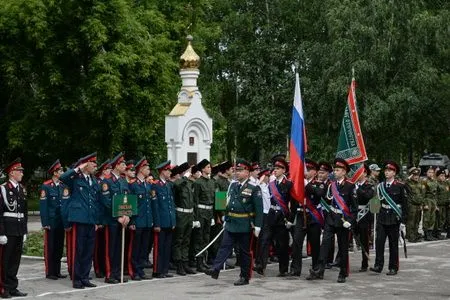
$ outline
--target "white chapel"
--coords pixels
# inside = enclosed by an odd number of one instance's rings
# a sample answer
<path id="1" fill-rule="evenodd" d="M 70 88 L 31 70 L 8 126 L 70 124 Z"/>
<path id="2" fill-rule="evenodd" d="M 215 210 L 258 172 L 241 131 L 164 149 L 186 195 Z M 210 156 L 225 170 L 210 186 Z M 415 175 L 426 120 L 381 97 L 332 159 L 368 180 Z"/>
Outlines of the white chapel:
<path id="1" fill-rule="evenodd" d="M 190 165 L 195 164 L 205 158 L 210 160 L 210 150 L 212 142 L 212 118 L 209 117 L 201 102 L 202 96 L 197 85 L 197 80 L 199 73 L 200 57 L 197 55 L 192 46 L 192 36 L 187 36 L 188 44 L 186 50 L 180 58 L 180 62 L 181 68 L 179 73 L 182 81 L 182 85 L 178 95 L 178 102 L 169 114 L 165 118 L 165 141 L 167 145 L 167 156 L 173 165 L 179 165 L 187 161 Z"/>

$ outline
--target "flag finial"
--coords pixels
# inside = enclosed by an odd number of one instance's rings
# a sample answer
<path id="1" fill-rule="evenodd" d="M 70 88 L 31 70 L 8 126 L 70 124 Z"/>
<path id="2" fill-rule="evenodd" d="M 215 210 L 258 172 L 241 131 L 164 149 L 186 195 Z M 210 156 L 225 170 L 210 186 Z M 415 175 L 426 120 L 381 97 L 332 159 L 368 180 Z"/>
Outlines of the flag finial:
<path id="1" fill-rule="evenodd" d="M 355 70 L 353 66 L 352 69 L 352 80 L 355 80 Z"/>

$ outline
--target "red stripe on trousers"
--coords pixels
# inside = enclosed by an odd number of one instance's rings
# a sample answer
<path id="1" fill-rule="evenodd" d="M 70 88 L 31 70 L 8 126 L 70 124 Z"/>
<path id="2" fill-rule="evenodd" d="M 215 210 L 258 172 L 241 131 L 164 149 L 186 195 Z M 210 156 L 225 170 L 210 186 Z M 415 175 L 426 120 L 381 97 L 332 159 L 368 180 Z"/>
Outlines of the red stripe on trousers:
<path id="1" fill-rule="evenodd" d="M 71 259 L 72 263 L 72 281 L 75 281 L 75 265 L 76 247 L 76 243 L 77 229 L 77 225 L 78 224 L 74 223 L 72 229 L 72 255 Z"/>
<path id="2" fill-rule="evenodd" d="M 96 234 L 94 250 L 94 270 L 96 274 L 99 273 L 98 255 L 98 247 L 99 249 L 98 242 L 100 233 L 100 229 L 97 229 Z"/>
<path id="3" fill-rule="evenodd" d="M 49 231 L 50 230 L 46 229 L 44 231 L 44 258 L 45 270 L 45 274 L 46 276 L 49 275 L 49 260 L 50 258 L 48 252 L 48 237 Z M 54 275 L 56 274 L 51 274 Z"/>
<path id="4" fill-rule="evenodd" d="M 133 242 L 135 237 L 136 231 L 134 230 L 130 230 L 129 239 L 128 259 L 128 272 L 131 277 L 135 277 L 133 276 L 135 275 L 133 271 L 132 258 Z"/>
<path id="5" fill-rule="evenodd" d="M 249 281 L 252 277 L 253 269 L 253 261 L 254 255 L 253 251 L 254 235 L 252 230 L 250 233 L 250 242 L 249 247 L 250 253 L 249 276 Z"/>
<path id="6" fill-rule="evenodd" d="M 111 274 L 111 270 L 109 252 L 109 225 L 105 226 L 104 235 L 105 233 L 105 264 L 106 278 L 110 278 Z"/>
<path id="7" fill-rule="evenodd" d="M 154 234 L 154 238 L 153 255 L 153 272 L 156 273 L 157 273 L 158 257 L 158 244 L 159 232 L 155 232 Z"/>

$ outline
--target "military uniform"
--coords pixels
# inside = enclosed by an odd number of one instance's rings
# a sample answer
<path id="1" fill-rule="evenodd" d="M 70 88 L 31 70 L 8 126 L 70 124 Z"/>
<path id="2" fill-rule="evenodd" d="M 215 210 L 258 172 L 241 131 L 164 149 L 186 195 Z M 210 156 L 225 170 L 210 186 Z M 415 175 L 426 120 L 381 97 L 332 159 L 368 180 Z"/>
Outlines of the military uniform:
<path id="1" fill-rule="evenodd" d="M 95 225 L 99 225 L 98 213 L 100 188 L 96 180 L 90 175 L 82 173 L 78 168 L 70 169 L 60 176 L 60 180 L 66 184 L 72 192 L 68 210 L 68 220 L 72 225 L 72 229 L 73 257 L 74 257 L 72 274 L 73 286 L 75 288 L 93 287 L 94 285 L 89 282 L 89 272 L 91 268 L 93 259 L 95 239 Z M 96 152 L 79 160 L 79 165 L 90 162 L 96 162 Z"/>
<path id="2" fill-rule="evenodd" d="M 279 262 L 279 276 L 286 276 L 289 268 L 289 256 L 288 252 L 289 240 L 289 232 L 286 226 L 287 221 L 291 215 L 288 207 L 291 202 L 291 198 L 290 191 L 293 183 L 284 176 L 269 183 L 269 188 L 271 196 L 271 205 L 267 217 L 267 231 L 264 231 L 261 237 L 262 249 L 261 248 L 262 257 L 261 266 L 262 270 L 265 270 L 269 253 L 269 248 L 273 238 L 275 241 L 276 251 Z M 283 168 L 287 171 L 288 167 L 287 162 L 281 158 L 274 163 L 274 166 Z"/>
<path id="3" fill-rule="evenodd" d="M 362 262 L 360 271 L 367 271 L 368 267 L 368 259 L 367 255 L 369 252 L 370 228 L 373 223 L 373 215 L 368 209 L 369 202 L 375 194 L 375 187 L 366 180 L 361 183 L 359 182 L 355 184 L 356 196 L 358 205 L 358 209 L 362 215 L 362 212 L 366 214 L 357 222 L 355 230 L 359 236 L 361 244 Z M 366 170 L 367 173 L 367 167 Z"/>
<path id="4" fill-rule="evenodd" d="M 408 210 L 407 205 L 407 197 L 405 185 L 396 180 L 393 180 L 389 182 L 383 181 L 377 187 L 377 192 L 380 199 L 381 206 L 377 217 L 376 232 L 376 251 L 375 266 L 369 270 L 379 273 L 382 271 L 384 264 L 384 248 L 387 237 L 389 241 L 389 271 L 386 275 L 396 275 L 399 268 L 399 261 L 398 246 L 400 223 L 405 223 L 407 219 L 407 214 Z M 390 169 L 398 173 L 399 169 L 398 165 L 395 162 L 389 161 L 386 165 L 385 169 Z"/>
<path id="5" fill-rule="evenodd" d="M 420 237 L 418 231 L 419 225 L 422 215 L 422 208 L 424 204 L 424 193 L 425 187 L 420 181 L 416 181 L 409 177 L 406 182 L 406 186 L 408 194 L 408 216 L 406 226 L 406 237 L 409 242 L 416 242 L 420 241 Z M 420 168 L 419 171 L 420 174 Z"/>
<path id="6" fill-rule="evenodd" d="M 173 276 L 168 274 L 171 255 L 171 251 L 173 232 L 176 225 L 176 215 L 173 191 L 173 183 L 161 179 L 156 181 L 154 185 L 152 185 L 152 201 L 156 201 L 154 219 L 154 228 L 160 228 L 160 232 L 155 232 L 154 237 L 154 247 L 153 256 L 154 254 L 153 266 L 154 276 L 160 278 L 171 277 Z M 157 167 L 158 170 L 162 170 L 170 168 L 170 161 L 169 161 Z"/>
<path id="7" fill-rule="evenodd" d="M 335 234 L 337 235 L 338 245 L 338 253 L 340 253 L 340 270 L 338 278 L 338 283 L 344 283 L 349 271 L 348 253 L 349 237 L 350 232 L 348 225 L 356 223 L 357 204 L 354 185 L 344 178 L 339 182 L 335 181 L 328 186 L 327 197 L 331 201 L 330 212 L 326 214 L 325 221 L 325 226 L 320 251 L 319 264 L 319 270 L 311 270 L 311 274 L 317 278 L 323 278 L 324 270 L 329 254 L 329 250 Z M 342 168 L 349 172 L 349 167 L 346 161 L 340 158 L 335 158 L 335 168 Z"/>
<path id="8" fill-rule="evenodd" d="M 449 188 L 448 184 L 444 181 L 438 180 L 437 202 L 437 206 L 438 210 L 436 213 L 436 220 L 434 236 L 439 239 L 443 239 L 441 233 L 445 231 L 447 220 L 447 209 L 448 205 L 447 203 L 449 199 Z M 440 170 L 435 173 L 439 177 L 443 172 L 443 170 Z"/>
<path id="9" fill-rule="evenodd" d="M 153 238 L 152 230 L 156 212 L 156 199 L 151 197 L 151 185 L 144 180 L 140 179 L 138 174 L 138 176 L 134 182 L 130 184 L 130 194 L 137 195 L 138 215 L 132 217 L 130 224 L 135 226 L 135 230 L 130 230 L 130 248 L 128 260 L 128 272 L 133 280 L 150 279 L 145 273 L 144 270 L 145 264 L 148 258 L 147 250 L 149 246 L 150 239 Z M 141 168 L 149 165 L 145 157 L 136 163 L 136 169 L 138 173 Z"/>
<path id="10" fill-rule="evenodd" d="M 226 208 L 225 227 L 223 239 L 211 271 L 206 272 L 213 277 L 211 278 L 217 279 L 220 271 L 230 254 L 235 244 L 239 246 L 240 262 L 241 269 L 240 278 L 234 285 L 243 285 L 248 284 L 251 276 L 251 265 L 252 257 L 251 246 L 253 238 L 252 232 L 252 228 L 255 227 L 256 236 L 258 235 L 262 225 L 262 220 L 263 214 L 261 192 L 259 187 L 250 183 L 248 179 L 240 183 L 236 181 L 231 184 L 227 197 L 229 201 Z M 250 168 L 250 163 L 243 161 L 237 161 L 236 169 L 243 168 Z"/>
<path id="11" fill-rule="evenodd" d="M 433 231 L 435 226 L 436 220 L 437 197 L 438 193 L 438 184 L 436 180 L 427 178 L 424 182 L 425 189 L 424 202 L 425 206 L 423 210 L 423 228 L 425 235 L 425 240 L 430 241 L 436 240 L 433 236 Z"/>
<path id="12" fill-rule="evenodd" d="M 193 185 L 195 206 L 194 209 L 194 213 L 200 223 L 199 233 L 194 237 L 195 241 L 195 252 L 198 253 L 209 243 L 210 239 L 211 221 L 214 217 L 213 212 L 215 197 L 215 185 L 214 180 L 201 175 L 201 177 L 195 181 Z M 204 272 L 206 267 L 205 262 L 205 253 L 197 257 L 197 271 Z M 208 160 L 203 160 L 198 165 L 198 169 L 201 170 L 209 164 Z"/>
<path id="13" fill-rule="evenodd" d="M 1 251 L 1 274 L 0 283 L 2 283 L 3 291 L 2 297 L 19 296 L 24 296 L 27 294 L 17 291 L 18 283 L 17 275 L 21 259 L 24 235 L 27 235 L 27 221 L 28 217 L 27 202 L 27 195 L 25 187 L 20 183 L 15 182 L 10 180 L 0 186 L 0 235 L 3 239 L 7 239 L 6 244 L 2 242 Z M 18 159 L 5 168 L 5 173 L 9 173 L 13 171 L 23 171 L 20 159 Z"/>
<path id="14" fill-rule="evenodd" d="M 180 275 L 186 275 L 186 273 L 192 274 L 195 273 L 188 265 L 190 240 L 192 232 L 193 224 L 196 220 L 194 216 L 194 202 L 192 181 L 184 176 L 174 181 L 174 196 L 176 215 L 176 226 L 174 235 L 173 252 L 173 258 L 177 266 L 177 273 Z M 189 164 L 185 163 L 180 166 L 180 172 L 183 173 L 189 168 Z"/>
<path id="15" fill-rule="evenodd" d="M 52 179 L 44 182 L 40 190 L 40 214 L 42 227 L 45 228 L 44 239 L 44 248 L 45 270 L 46 277 L 52 279 L 65 278 L 61 274 L 61 260 L 63 252 L 65 233 L 63 223 L 61 210 L 63 198 L 69 196 L 69 189 L 61 182 L 56 182 Z M 58 168 L 61 168 L 60 163 Z"/>
<path id="16" fill-rule="evenodd" d="M 119 195 L 129 194 L 129 185 L 125 178 L 112 172 L 110 178 L 105 178 L 101 183 L 101 190 L 102 196 L 101 196 L 104 214 L 103 214 L 105 226 L 106 253 L 105 260 L 106 269 L 105 282 L 115 284 L 119 282 L 121 278 L 121 241 L 122 224 L 118 222 L 118 218 L 112 216 L 112 202 L 114 196 Z M 114 169 L 119 164 L 125 163 L 124 154 L 120 153 L 111 160 L 111 165 Z"/>

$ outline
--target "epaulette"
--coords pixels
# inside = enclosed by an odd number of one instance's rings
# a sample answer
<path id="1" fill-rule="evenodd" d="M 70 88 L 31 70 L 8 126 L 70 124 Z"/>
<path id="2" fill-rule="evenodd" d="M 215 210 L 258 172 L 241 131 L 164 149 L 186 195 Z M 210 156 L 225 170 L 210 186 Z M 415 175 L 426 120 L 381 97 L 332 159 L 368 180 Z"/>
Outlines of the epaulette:
<path id="1" fill-rule="evenodd" d="M 46 181 L 42 184 L 46 185 L 50 185 L 53 181 L 54 180 L 50 179 Z"/>

